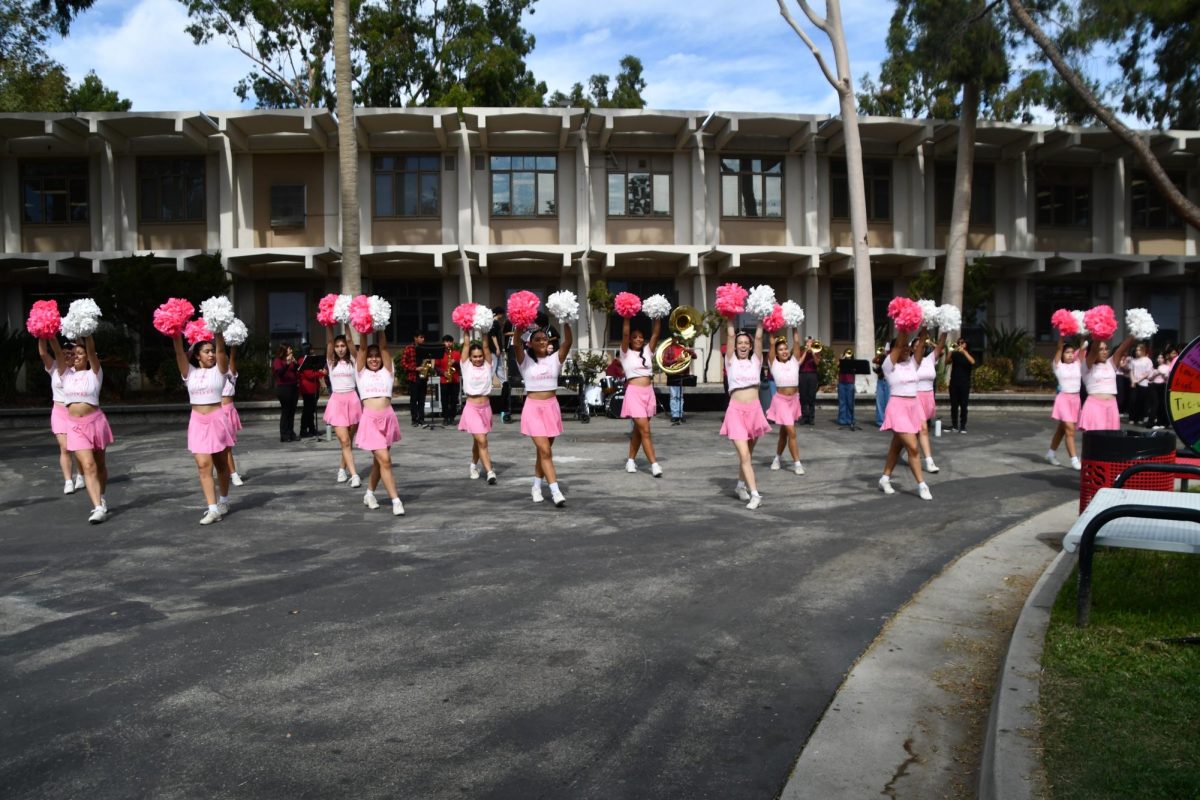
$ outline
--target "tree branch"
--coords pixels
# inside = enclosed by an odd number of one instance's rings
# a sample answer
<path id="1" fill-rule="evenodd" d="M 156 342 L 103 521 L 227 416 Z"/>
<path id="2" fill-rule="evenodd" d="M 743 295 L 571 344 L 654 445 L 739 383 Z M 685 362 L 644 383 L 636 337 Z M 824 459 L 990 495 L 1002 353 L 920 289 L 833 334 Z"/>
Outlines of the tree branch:
<path id="1" fill-rule="evenodd" d="M 846 90 L 845 85 L 831 72 L 820 51 L 804 29 L 799 24 L 787 8 L 786 0 L 777 0 L 781 14 L 788 23 L 809 49 L 816 60 L 826 79 L 839 93 Z"/>
<path id="2" fill-rule="evenodd" d="M 243 44 L 239 32 L 240 28 L 224 13 L 217 14 L 223 19 L 229 33 L 227 35 L 231 46 L 261 68 L 265 73 L 292 93 L 299 105 L 299 99 L 296 95 L 295 87 L 290 80 L 279 71 L 273 68 L 261 51 L 256 43 L 251 50 L 249 45 Z M 250 23 L 247 23 L 247 33 L 251 41 L 255 41 Z"/>
<path id="3" fill-rule="evenodd" d="M 802 10 L 813 25 L 824 32 L 828 35 L 830 32 L 827 20 L 819 16 L 815 12 L 806 0 L 797 0 Z"/>

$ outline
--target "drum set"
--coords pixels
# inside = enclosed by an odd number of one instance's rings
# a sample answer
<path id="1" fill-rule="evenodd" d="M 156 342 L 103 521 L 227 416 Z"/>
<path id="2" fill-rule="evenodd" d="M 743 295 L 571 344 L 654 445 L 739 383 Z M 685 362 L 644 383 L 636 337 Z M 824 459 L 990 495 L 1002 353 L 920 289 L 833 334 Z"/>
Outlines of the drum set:
<path id="1" fill-rule="evenodd" d="M 590 387 L 587 402 L 597 414 L 603 412 L 608 418 L 619 419 L 625 394 L 625 382 L 623 378 L 612 376 L 603 376 L 599 381 L 599 385 Z"/>

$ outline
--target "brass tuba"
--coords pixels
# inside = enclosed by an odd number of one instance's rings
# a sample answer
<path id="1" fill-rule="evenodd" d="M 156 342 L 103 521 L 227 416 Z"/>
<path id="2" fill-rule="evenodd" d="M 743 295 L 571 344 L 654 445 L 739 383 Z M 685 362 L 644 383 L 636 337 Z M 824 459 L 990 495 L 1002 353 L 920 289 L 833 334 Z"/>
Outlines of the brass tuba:
<path id="1" fill-rule="evenodd" d="M 690 306 L 680 305 L 673 310 L 668 321 L 671 335 L 659 343 L 654 354 L 655 363 L 667 375 L 677 375 L 685 373 L 690 369 L 692 358 L 686 351 L 680 354 L 680 357 L 670 364 L 664 362 L 667 349 L 676 338 L 686 344 L 690 344 L 698 334 L 697 326 L 702 316 L 698 310 Z"/>

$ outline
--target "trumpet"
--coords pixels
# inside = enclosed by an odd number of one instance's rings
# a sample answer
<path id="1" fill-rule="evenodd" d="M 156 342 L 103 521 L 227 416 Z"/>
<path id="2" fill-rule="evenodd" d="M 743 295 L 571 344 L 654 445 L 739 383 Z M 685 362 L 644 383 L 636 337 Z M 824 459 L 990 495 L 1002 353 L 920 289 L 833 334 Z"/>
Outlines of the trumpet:
<path id="1" fill-rule="evenodd" d="M 854 349 L 851 347 L 847 347 L 842 356 L 842 359 L 854 359 Z"/>
<path id="2" fill-rule="evenodd" d="M 819 354 L 822 352 L 823 348 L 822 342 L 818 339 L 813 339 L 807 345 L 807 349 L 814 354 Z"/>

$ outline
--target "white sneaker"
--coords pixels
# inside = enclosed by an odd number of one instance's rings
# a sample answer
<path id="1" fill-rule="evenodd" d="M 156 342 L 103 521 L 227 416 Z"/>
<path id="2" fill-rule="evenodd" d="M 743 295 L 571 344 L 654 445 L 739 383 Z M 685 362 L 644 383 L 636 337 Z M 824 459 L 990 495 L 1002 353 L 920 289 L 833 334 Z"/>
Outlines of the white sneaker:
<path id="1" fill-rule="evenodd" d="M 625 471 L 628 473 L 636 473 L 638 470 L 634 459 L 628 459 L 625 466 Z"/>
<path id="2" fill-rule="evenodd" d="M 108 513 L 107 509 L 101 506 L 97 506 L 91 513 L 87 521 L 92 524 L 98 524 L 102 523 L 107 519 Z"/>
<path id="3" fill-rule="evenodd" d="M 800 461 L 795 461 L 793 469 L 796 475 L 805 475 L 806 471 L 804 467 Z"/>
<path id="4" fill-rule="evenodd" d="M 559 508 L 565 507 L 566 503 L 566 499 L 562 492 L 557 490 L 551 490 L 551 498 L 555 506 Z"/>
<path id="5" fill-rule="evenodd" d="M 540 486 L 532 487 L 532 502 L 539 503 L 544 501 L 544 496 L 542 490 Z"/>
<path id="6" fill-rule="evenodd" d="M 349 482 L 349 486 L 352 488 L 359 488 L 361 485 L 361 477 L 357 474 L 355 474 L 350 477 Z"/>
<path id="7" fill-rule="evenodd" d="M 929 501 L 933 500 L 931 492 L 928 486 L 924 484 L 920 484 L 918 487 L 918 493 L 921 499 Z"/>
<path id="8" fill-rule="evenodd" d="M 379 504 L 374 492 L 369 491 L 364 494 L 363 502 L 366 507 L 373 510 L 379 508 Z"/>
<path id="9" fill-rule="evenodd" d="M 1072 457 L 1070 461 L 1071 467 L 1076 470 L 1081 470 L 1081 460 L 1077 457 Z"/>
<path id="10" fill-rule="evenodd" d="M 405 516 L 405 510 L 402 502 L 399 497 L 392 500 L 392 512 L 394 516 Z"/>
<path id="11" fill-rule="evenodd" d="M 84 489 L 86 487 L 86 483 L 83 474 L 75 474 L 74 481 L 73 485 L 76 490 Z"/>
<path id="12" fill-rule="evenodd" d="M 73 481 L 68 479 L 69 480 L 65 480 L 63 492 L 65 494 L 71 494 L 77 490 Z"/>
<path id="13" fill-rule="evenodd" d="M 238 472 L 233 472 L 230 476 L 230 480 L 232 485 L 237 486 L 242 486 L 244 483 L 244 481 Z"/>
<path id="14" fill-rule="evenodd" d="M 220 514 L 208 509 L 202 517 L 200 521 L 200 525 L 209 525 L 220 521 L 222 518 Z"/>
<path id="15" fill-rule="evenodd" d="M 745 485 L 738 485 L 736 488 L 736 493 L 739 499 L 744 502 L 749 501 L 750 497 L 751 497 L 750 493 Z"/>
<path id="16" fill-rule="evenodd" d="M 495 471 L 489 470 L 486 476 L 486 481 L 488 485 L 495 485 L 497 482 L 497 477 Z"/>
<path id="17" fill-rule="evenodd" d="M 1048 450 L 1044 458 L 1050 465 L 1057 466 L 1061 466 L 1061 462 L 1057 459 L 1055 451 Z"/>
<path id="18" fill-rule="evenodd" d="M 349 478 L 348 474 L 344 468 L 339 468 L 337 473 L 336 480 L 337 483 L 343 483 L 347 482 Z"/>
<path id="19" fill-rule="evenodd" d="M 777 454 L 773 459 L 770 465 L 770 470 L 781 470 L 781 463 L 780 458 Z"/>
<path id="20" fill-rule="evenodd" d="M 895 489 L 891 484 L 890 477 L 884 476 L 879 479 L 878 484 L 884 494 L 889 495 L 895 494 Z"/>
<path id="21" fill-rule="evenodd" d="M 933 473 L 937 473 L 940 471 L 934 461 L 932 457 L 927 457 L 925 460 L 925 468 L 927 472 Z"/>
<path id="22" fill-rule="evenodd" d="M 660 465 L 656 462 L 651 464 L 650 470 L 653 477 L 658 478 L 663 475 L 663 471 Z"/>
<path id="23" fill-rule="evenodd" d="M 479 479 L 480 475 L 478 468 L 475 464 L 470 464 L 469 475 L 470 479 L 475 480 Z"/>
<path id="24" fill-rule="evenodd" d="M 222 516 L 229 514 L 229 507 L 228 503 L 222 503 L 218 502 L 218 513 Z"/>
<path id="25" fill-rule="evenodd" d="M 750 496 L 750 498 L 747 504 L 746 508 L 751 510 L 756 509 L 760 507 L 762 503 L 762 499 L 761 495 L 755 494 Z"/>

